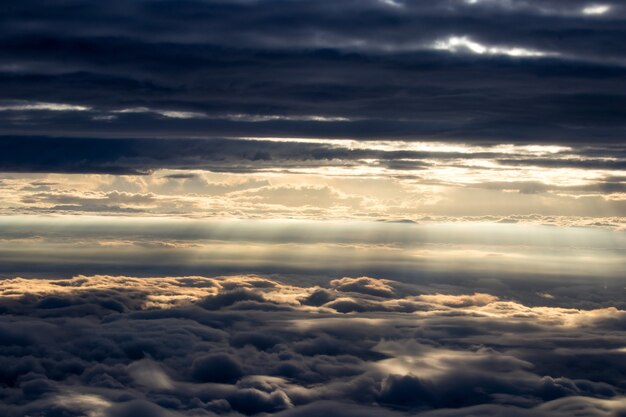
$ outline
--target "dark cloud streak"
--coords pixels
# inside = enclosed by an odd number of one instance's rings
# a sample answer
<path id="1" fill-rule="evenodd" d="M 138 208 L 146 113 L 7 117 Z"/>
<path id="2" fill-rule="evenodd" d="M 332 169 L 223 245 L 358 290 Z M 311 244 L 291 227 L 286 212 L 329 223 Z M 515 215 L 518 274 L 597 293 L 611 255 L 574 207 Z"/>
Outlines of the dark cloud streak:
<path id="1" fill-rule="evenodd" d="M 92 3 L 74 1 L 57 4 L 28 0 L 4 9 L 0 34 L 0 57 L 8 64 L 0 68 L 0 86 L 4 99 L 78 104 L 93 108 L 82 116 L 57 114 L 33 115 L 26 112 L 2 112 L 3 133 L 96 134 L 103 129 L 125 135 L 184 135 L 194 133 L 209 136 L 286 136 L 514 141 L 576 143 L 614 143 L 623 139 L 625 90 L 621 81 L 625 75 L 624 10 L 618 3 L 606 3 L 612 7 L 605 16 L 583 16 L 587 2 L 479 2 L 447 1 L 426 5 L 413 2 L 399 2 L 399 8 L 382 1 L 261 2 L 161 1 L 112 2 L 105 9 Z M 455 36 L 470 39 L 486 47 L 519 48 L 555 53 L 540 58 L 473 53 L 463 48 L 455 53 L 432 50 L 434 43 Z M 170 118 L 110 112 L 141 107 L 156 110 L 201 113 L 207 120 L 174 120 Z M 240 116 L 279 118 L 274 120 L 250 122 Z M 314 121 L 311 117 L 344 118 L 348 120 Z"/>
<path id="2" fill-rule="evenodd" d="M 494 159 L 503 166 L 535 166 L 551 168 L 564 168 L 623 170 L 625 166 L 624 150 L 621 146 L 584 148 L 556 153 L 557 157 L 574 156 L 569 158 L 543 158 L 503 153 L 497 150 L 467 153 L 463 152 L 354 148 L 336 143 L 329 143 L 226 139 L 157 139 L 61 137 L 31 136 L 0 136 L 0 172 L 100 173 L 118 175 L 143 175 L 159 169 L 204 170 L 219 172 L 250 172 L 267 169 L 312 168 L 324 166 L 351 166 L 363 164 L 365 160 L 374 160 L 382 166 L 395 170 L 419 170 L 430 165 L 430 159 L 454 165 L 459 163 L 454 160 Z"/>

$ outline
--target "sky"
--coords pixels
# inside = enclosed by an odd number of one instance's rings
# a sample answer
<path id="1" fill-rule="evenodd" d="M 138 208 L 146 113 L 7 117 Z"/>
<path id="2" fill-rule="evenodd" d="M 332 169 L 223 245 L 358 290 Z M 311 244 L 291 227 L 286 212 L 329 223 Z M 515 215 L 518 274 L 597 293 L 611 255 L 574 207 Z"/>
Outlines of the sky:
<path id="1" fill-rule="evenodd" d="M 622 1 L 536 0 L 115 0 L 25 0 L 0 4 L 0 415 L 10 417 L 314 417 L 462 417 L 622 417 L 626 415 L 626 45 L 626 6 Z"/>

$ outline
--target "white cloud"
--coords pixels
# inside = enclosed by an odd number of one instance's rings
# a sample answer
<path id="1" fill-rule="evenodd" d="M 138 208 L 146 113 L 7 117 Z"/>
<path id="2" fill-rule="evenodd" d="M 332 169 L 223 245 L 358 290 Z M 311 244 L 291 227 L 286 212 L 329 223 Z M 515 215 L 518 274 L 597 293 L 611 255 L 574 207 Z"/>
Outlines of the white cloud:
<path id="1" fill-rule="evenodd" d="M 400 8 L 404 6 L 403 4 L 395 0 L 380 0 L 380 2 L 386 5 L 393 7 Z"/>
<path id="2" fill-rule="evenodd" d="M 474 41 L 466 36 L 451 36 L 446 39 L 435 41 L 432 47 L 438 50 L 443 50 L 454 53 L 461 52 L 468 52 L 481 55 L 504 55 L 516 57 L 541 57 L 555 54 L 547 52 L 519 47 L 508 47 L 490 46 Z"/>
<path id="3" fill-rule="evenodd" d="M 36 102 L 19 102 L 15 103 L 11 103 L 3 105 L 0 105 L 0 111 L 87 111 L 92 109 L 88 106 L 74 105 L 62 103 Z"/>
<path id="4" fill-rule="evenodd" d="M 197 112 L 177 111 L 156 111 L 156 113 L 169 118 L 185 119 L 202 118 L 206 118 L 205 114 Z"/>
<path id="5" fill-rule="evenodd" d="M 610 5 L 602 4 L 593 4 L 588 6 L 587 6 L 582 9 L 582 13 L 585 15 L 601 15 L 605 14 L 611 10 L 611 6 Z"/>
<path id="6" fill-rule="evenodd" d="M 127 108 L 116 110 L 112 113 L 120 113 L 124 114 L 129 113 L 150 113 L 157 114 L 161 116 L 169 118 L 182 119 L 192 119 L 207 118 L 206 114 L 198 112 L 183 111 L 167 110 L 155 109 L 144 107 L 135 107 L 131 108 Z"/>
<path id="7" fill-rule="evenodd" d="M 202 119 L 212 117 L 218 119 L 222 119 L 249 122 L 260 122 L 281 120 L 294 121 L 307 121 L 326 122 L 349 121 L 350 118 L 318 115 L 296 115 L 292 116 L 286 115 L 258 114 L 242 114 L 210 115 L 200 112 L 156 109 L 145 107 L 132 107 L 115 110 L 111 113 L 131 114 L 134 113 L 147 113 L 156 114 L 167 118 L 184 119 Z"/>
<path id="8" fill-rule="evenodd" d="M 217 118 L 225 118 L 229 120 L 249 122 L 260 122 L 281 120 L 292 121 L 304 121 L 327 122 L 350 121 L 351 119 L 343 117 L 335 116 L 309 115 L 296 115 L 292 116 L 286 115 L 256 114 L 228 114 Z"/>

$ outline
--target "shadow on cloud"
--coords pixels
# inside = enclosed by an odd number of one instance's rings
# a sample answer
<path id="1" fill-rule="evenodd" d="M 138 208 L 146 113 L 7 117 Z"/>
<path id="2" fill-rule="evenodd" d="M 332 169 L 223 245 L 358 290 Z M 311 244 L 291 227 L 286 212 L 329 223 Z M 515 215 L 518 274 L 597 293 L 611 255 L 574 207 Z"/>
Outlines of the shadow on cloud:
<path id="1" fill-rule="evenodd" d="M 344 277 L 318 285 L 298 285 L 253 275 L 214 277 L 137 278 L 133 277 L 81 276 L 66 280 L 8 279 L 1 282 L 0 349 L 0 396 L 7 416 L 132 416 L 197 416 L 274 414 L 280 416 L 312 416 L 324 413 L 336 416 L 390 415 L 459 416 L 473 414 L 496 416 L 567 416 L 574 412 L 591 416 L 623 416 L 626 385 L 626 352 L 623 342 L 626 330 L 626 312 L 615 308 L 580 309 L 525 305 L 517 301 L 484 293 L 462 294 L 427 293 L 404 283 L 368 277 Z"/>

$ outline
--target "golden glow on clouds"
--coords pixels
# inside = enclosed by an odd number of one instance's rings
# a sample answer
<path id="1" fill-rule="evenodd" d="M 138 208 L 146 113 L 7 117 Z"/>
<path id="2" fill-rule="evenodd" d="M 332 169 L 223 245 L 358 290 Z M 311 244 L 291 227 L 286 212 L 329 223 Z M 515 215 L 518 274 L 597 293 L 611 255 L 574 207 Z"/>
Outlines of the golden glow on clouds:
<path id="1" fill-rule="evenodd" d="M 586 309 L 540 306 L 528 306 L 516 301 L 509 301 L 490 294 L 482 293 L 451 295 L 447 294 L 397 295 L 393 292 L 400 283 L 368 277 L 335 279 L 331 281 L 329 291 L 343 297 L 317 307 L 301 306 L 301 301 L 321 287 L 287 284 L 279 280 L 253 275 L 240 275 L 209 277 L 196 276 L 182 277 L 152 277 L 146 278 L 119 276 L 98 275 L 94 276 L 77 276 L 70 279 L 59 279 L 13 278 L 0 280 L 0 297 L 19 298 L 27 294 L 38 297 L 55 296 L 69 296 L 83 292 L 114 290 L 132 294 L 141 294 L 145 296 L 137 308 L 144 309 L 164 309 L 185 306 L 211 296 L 237 289 L 245 289 L 260 294 L 268 301 L 310 311 L 314 309 L 337 316 L 315 318 L 293 321 L 292 325 L 302 330 L 309 331 L 335 325 L 341 321 L 358 322 L 364 325 L 378 326 L 392 321 L 399 325 L 404 320 L 415 320 L 411 316 L 433 317 L 445 315 L 456 311 L 459 315 L 523 321 L 532 320 L 537 324 L 568 327 L 585 326 L 593 327 L 596 320 L 624 319 L 626 312 L 615 307 Z M 404 318 L 391 316 L 377 319 L 359 315 L 355 317 L 336 312 L 331 306 L 336 300 L 349 299 L 348 295 L 382 306 L 396 306 L 404 302 L 421 306 Z M 368 284 L 353 287 L 349 283 L 366 279 Z M 378 349 L 383 352 L 389 350 L 383 341 Z"/>
<path id="2" fill-rule="evenodd" d="M 526 145 L 504 144 L 496 144 L 492 146 L 484 146 L 469 144 L 453 143 L 430 141 L 371 140 L 331 139 L 326 139 L 286 137 L 242 137 L 237 139 L 248 140 L 293 143 L 309 143 L 344 147 L 351 149 L 370 149 L 384 151 L 397 151 L 404 150 L 408 151 L 441 152 L 445 153 L 450 152 L 470 154 L 486 152 L 492 152 L 508 154 L 522 154 L 540 156 L 568 151 L 572 151 L 572 147 L 555 145 Z"/>
<path id="3" fill-rule="evenodd" d="M 469 145 L 437 142 L 383 141 L 356 141 L 333 139 L 271 138 L 262 140 L 323 146 L 322 155 L 303 160 L 268 161 L 254 162 L 252 171 L 232 172 L 213 172 L 201 170 L 157 170 L 149 175 L 50 174 L 26 174 L 10 173 L 0 175 L 0 214 L 10 215 L 23 214 L 123 215 L 137 217 L 149 215 L 181 217 L 266 219 L 270 218 L 434 221 L 438 222 L 474 220 L 539 223 L 559 225 L 587 225 L 623 228 L 626 214 L 626 170 L 620 169 L 619 160 L 581 154 L 571 147 L 552 145 Z M 330 152 L 325 157 L 326 146 L 330 150 L 343 149 L 338 153 Z M 356 151 L 361 157 L 342 157 Z"/>
<path id="4" fill-rule="evenodd" d="M 589 358 L 591 364 L 618 364 L 624 351 L 621 325 L 626 318 L 626 311 L 616 308 L 571 308 L 527 305 L 520 301 L 486 293 L 465 293 L 423 292 L 422 288 L 400 282 L 366 276 L 337 278 L 320 286 L 295 278 L 287 279 L 249 275 L 170 277 L 135 277 L 100 275 L 58 279 L 16 278 L 0 280 L 0 295 L 11 310 L 11 335 L 27 335 L 40 344 L 42 352 L 28 358 L 66 357 L 66 352 L 76 355 L 77 361 L 93 364 L 105 375 L 116 373 L 126 384 L 101 385 L 82 383 L 73 373 L 67 378 L 54 380 L 56 390 L 33 401 L 40 409 L 58 407 L 90 417 L 118 415 L 118 410 L 177 416 L 184 413 L 155 407 L 138 407 L 146 399 L 170 397 L 184 400 L 201 393 L 220 399 L 236 393 L 254 393 L 254 398 L 280 396 L 285 402 L 285 410 L 321 401 L 345 401 L 347 389 L 359 388 L 358 398 L 362 398 L 363 386 L 384 393 L 396 382 L 409 382 L 408 389 L 418 387 L 453 398 L 471 386 L 496 397 L 515 387 L 514 395 L 504 405 L 494 401 L 493 416 L 519 411 L 526 415 L 542 414 L 545 409 L 565 409 L 554 416 L 567 416 L 572 407 L 584 415 L 595 407 L 608 416 L 623 408 L 623 395 L 611 372 L 604 380 L 575 378 L 575 370 L 589 368 L 585 361 L 570 371 L 572 359 Z M 215 352 L 224 360 L 231 360 L 246 371 L 231 381 L 195 377 L 196 365 Z M 139 356 L 89 360 L 105 349 L 136 348 L 151 349 Z M 285 365 L 318 371 L 325 379 L 305 379 L 299 374 L 278 373 L 274 370 Z M 383 394 L 371 401 L 371 415 L 395 413 Z M 553 399 L 536 396 L 560 387 L 571 387 L 577 391 Z M 467 415 L 484 406 L 471 404 L 453 409 L 456 415 Z M 323 291 L 329 299 L 309 304 L 310 296 Z M 341 303 L 363 306 L 363 311 L 342 311 Z M 577 389 L 588 386 L 602 387 L 602 391 Z M 353 402 L 340 402 L 340 407 L 356 407 Z M 552 361 L 561 367 L 546 367 L 545 361 Z M 131 393 L 142 400 L 126 400 Z M 437 409 L 425 413 L 438 416 Z"/>
<path id="5" fill-rule="evenodd" d="M 55 397 L 54 402 L 57 405 L 62 407 L 73 408 L 84 412 L 86 417 L 106 417 L 105 411 L 112 406 L 112 403 L 99 395 L 93 394 L 78 393 L 69 391 Z"/>
<path id="6" fill-rule="evenodd" d="M 264 294 L 267 300 L 285 304 L 298 304 L 297 300 L 308 295 L 312 290 L 283 284 L 253 275 L 242 275 L 210 278 L 198 276 L 176 277 L 156 277 L 144 278 L 120 276 L 98 275 L 94 276 L 77 276 L 70 279 L 60 280 L 13 278 L 0 280 L 0 297 L 18 298 L 28 294 L 39 297 L 50 295 L 70 295 L 83 292 L 114 290 L 124 292 L 145 294 L 145 298 L 140 305 L 141 309 L 170 308 L 188 304 L 233 288 L 243 288 L 250 289 L 260 287 L 265 287 Z"/>

